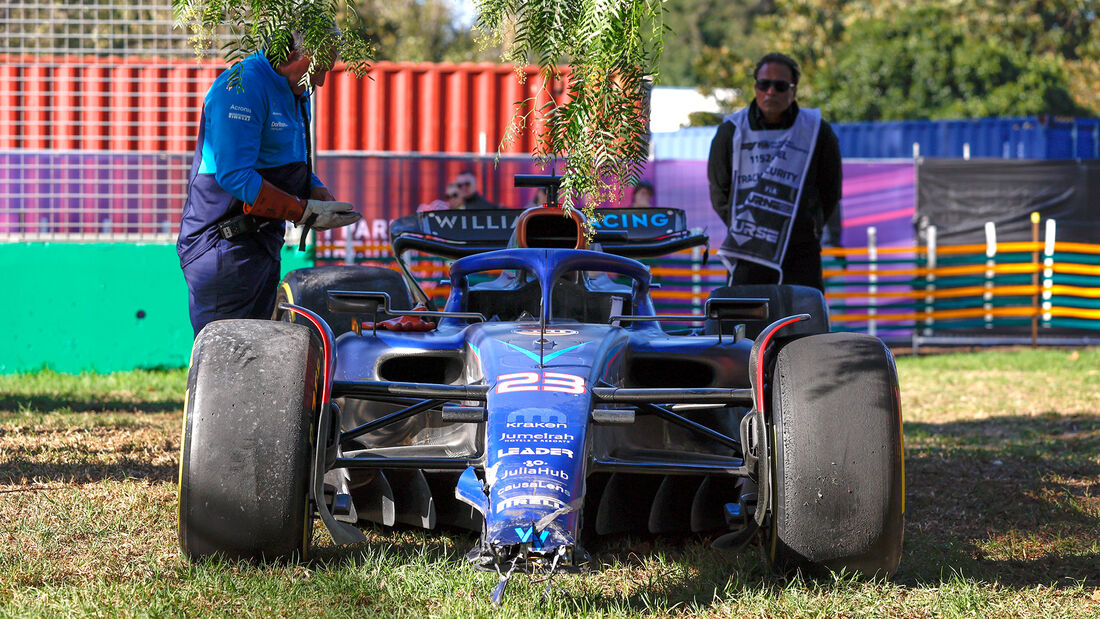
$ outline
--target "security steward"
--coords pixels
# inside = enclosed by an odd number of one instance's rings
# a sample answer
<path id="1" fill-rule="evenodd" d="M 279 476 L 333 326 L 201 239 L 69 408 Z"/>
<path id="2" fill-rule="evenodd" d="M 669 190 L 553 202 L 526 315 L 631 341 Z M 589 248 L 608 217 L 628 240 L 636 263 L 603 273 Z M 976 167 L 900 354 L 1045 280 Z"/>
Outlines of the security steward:
<path id="1" fill-rule="evenodd" d="M 800 74 L 797 63 L 782 53 L 769 53 L 759 60 L 754 71 L 755 98 L 748 108 L 725 117 L 712 142 L 708 162 L 710 196 L 713 209 L 730 229 L 717 253 L 729 270 L 729 285 L 783 283 L 809 286 L 824 290 L 821 266 L 821 242 L 823 226 L 839 208 L 842 186 L 841 156 L 837 137 L 817 109 L 800 108 L 795 100 Z"/>
<path id="2" fill-rule="evenodd" d="M 309 95 L 312 90 L 323 85 L 331 65 L 316 68 L 308 75 L 311 58 L 303 53 L 301 33 L 292 33 L 286 61 L 276 66 L 260 51 L 219 76 L 206 94 L 176 249 L 189 291 L 190 318 L 196 336 L 209 321 L 232 318 L 269 318 L 273 315 L 280 272 L 280 256 L 287 221 L 318 231 L 352 224 L 361 218 L 350 203 L 336 201 L 313 171 L 309 130 Z"/>

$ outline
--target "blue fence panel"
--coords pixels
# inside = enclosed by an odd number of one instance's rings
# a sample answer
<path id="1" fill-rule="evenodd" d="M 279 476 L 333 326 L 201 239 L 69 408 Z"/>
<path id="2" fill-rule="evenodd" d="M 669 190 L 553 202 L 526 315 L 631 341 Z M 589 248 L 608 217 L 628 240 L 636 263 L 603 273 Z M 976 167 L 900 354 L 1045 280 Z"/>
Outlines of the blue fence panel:
<path id="1" fill-rule="evenodd" d="M 968 149 L 970 158 L 1043 159 L 1100 159 L 1100 119 L 1053 120 L 1025 117 L 957 120 L 833 123 L 844 156 L 852 158 L 908 158 L 914 156 L 914 144 L 919 145 L 919 155 L 927 157 L 965 157 Z"/>
<path id="2" fill-rule="evenodd" d="M 1055 121 L 1050 124 L 1048 129 L 1049 159 L 1093 159 L 1100 158 L 1100 119 L 1076 119 L 1072 121 Z"/>
<path id="3" fill-rule="evenodd" d="M 875 159 L 912 158 L 915 153 L 914 144 L 919 145 L 919 156 L 962 158 L 968 153 L 971 158 L 1035 159 L 1100 159 L 1100 119 L 1042 119 L 1035 117 L 1008 118 L 832 123 L 844 158 Z M 716 127 L 692 127 L 673 132 L 653 133 L 653 158 L 664 160 L 706 160 Z"/>

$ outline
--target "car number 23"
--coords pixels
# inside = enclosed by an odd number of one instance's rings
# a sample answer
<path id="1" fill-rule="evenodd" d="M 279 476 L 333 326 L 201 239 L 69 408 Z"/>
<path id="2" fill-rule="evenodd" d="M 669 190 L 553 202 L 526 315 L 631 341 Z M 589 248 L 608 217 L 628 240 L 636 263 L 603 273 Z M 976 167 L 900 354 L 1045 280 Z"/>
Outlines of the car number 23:
<path id="1" fill-rule="evenodd" d="M 520 372 L 497 376 L 496 390 L 497 394 L 528 391 L 551 391 L 579 395 L 585 394 L 586 388 L 585 382 L 581 377 L 563 373 L 553 372 Z"/>

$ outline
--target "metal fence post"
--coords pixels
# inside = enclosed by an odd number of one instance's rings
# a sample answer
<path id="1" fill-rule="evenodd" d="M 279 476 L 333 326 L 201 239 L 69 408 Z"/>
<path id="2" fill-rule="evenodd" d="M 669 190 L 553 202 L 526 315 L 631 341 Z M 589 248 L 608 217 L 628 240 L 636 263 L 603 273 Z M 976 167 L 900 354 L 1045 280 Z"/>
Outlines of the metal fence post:
<path id="1" fill-rule="evenodd" d="M 1052 316 L 1052 299 L 1054 252 L 1056 233 L 1056 223 L 1054 219 L 1048 219 L 1046 223 L 1043 270 L 1042 313 L 1042 326 L 1049 329 Z"/>
<path id="2" fill-rule="evenodd" d="M 698 246 L 692 248 L 691 282 L 692 282 L 691 290 L 693 307 L 697 312 L 702 307 L 701 298 L 702 289 L 701 284 L 702 280 L 701 273 L 701 263 L 704 250 Z"/>
<path id="3" fill-rule="evenodd" d="M 926 292 L 924 306 L 925 315 L 923 335 L 929 336 L 933 335 L 935 302 L 936 276 L 934 272 L 937 264 L 937 226 L 931 225 L 926 228 L 926 264 L 925 287 Z"/>
<path id="4" fill-rule="evenodd" d="M 877 284 L 878 280 L 877 269 L 877 228 L 870 225 L 867 229 L 867 233 L 869 268 L 868 283 L 868 297 L 869 301 L 868 306 L 868 335 L 877 336 L 877 323 L 876 319 L 877 309 Z"/>
<path id="5" fill-rule="evenodd" d="M 985 276 L 983 296 L 984 326 L 987 330 L 993 328 L 993 294 L 995 270 L 995 257 L 997 252 L 996 231 L 994 222 L 985 222 L 986 252 L 986 256 L 984 278 Z"/>
<path id="6" fill-rule="evenodd" d="M 1032 303 L 1031 336 L 1031 342 L 1033 348 L 1037 347 L 1039 312 L 1039 232 L 1040 216 L 1038 212 L 1032 212 L 1030 216 L 1033 248 L 1032 255 L 1032 286 L 1033 290 Z"/>

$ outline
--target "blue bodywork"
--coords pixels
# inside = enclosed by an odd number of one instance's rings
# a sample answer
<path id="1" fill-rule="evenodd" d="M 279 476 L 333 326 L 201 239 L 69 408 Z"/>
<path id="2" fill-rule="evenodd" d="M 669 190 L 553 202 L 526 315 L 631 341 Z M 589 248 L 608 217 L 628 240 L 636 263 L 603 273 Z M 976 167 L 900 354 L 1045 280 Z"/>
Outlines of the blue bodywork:
<path id="1" fill-rule="evenodd" d="M 624 471 L 634 466 L 642 473 L 694 472 L 699 473 L 734 473 L 743 463 L 742 454 L 714 443 L 654 418 L 624 427 L 594 425 L 593 410 L 623 413 L 640 407 L 615 399 L 656 386 L 655 405 L 709 397 L 715 410 L 723 395 L 731 408 L 747 389 L 751 340 L 711 335 L 668 335 L 658 323 L 649 294 L 650 272 L 644 264 L 629 258 L 581 249 L 516 248 L 481 253 L 456 260 L 450 270 L 450 294 L 436 329 L 421 333 L 363 329 L 337 339 L 336 386 L 349 391 L 356 384 L 410 384 L 409 391 L 431 395 L 419 369 L 442 359 L 449 368 L 437 382 L 464 388 L 483 388 L 484 423 L 445 424 L 406 433 L 401 441 L 366 443 L 357 456 L 397 457 L 406 451 L 425 459 L 424 471 L 450 454 L 468 465 L 456 483 L 455 497 L 481 515 L 482 540 L 470 557 L 489 569 L 546 563 L 571 565 L 584 559 L 577 551 L 589 476 L 597 470 Z M 514 320 L 495 315 L 483 322 L 455 316 L 504 298 L 506 305 L 535 286 L 534 304 Z M 639 370 L 656 364 L 702 376 L 656 376 L 657 385 L 640 384 Z M 391 409 L 359 411 L 345 403 L 344 429 L 382 417 Z M 577 320 L 578 307 L 594 307 L 598 301 L 629 320 L 615 321 L 610 313 L 595 320 Z M 408 374 L 394 376 L 387 368 L 396 361 Z M 717 413 L 737 418 L 730 425 L 736 429 L 739 416 L 726 407 Z M 648 450 L 648 457 L 631 457 L 630 452 Z M 464 400 L 468 408 L 482 405 L 480 400 Z M 495 280 L 485 281 L 486 273 L 499 274 Z"/>
<path id="2" fill-rule="evenodd" d="M 898 567 L 903 529 L 904 483 L 897 377 L 889 351 L 875 338 L 832 333 L 820 291 L 780 286 L 727 287 L 711 293 L 700 313 L 657 315 L 651 299 L 651 273 L 638 259 L 704 245 L 706 236 L 684 229 L 684 214 L 673 209 L 624 209 L 604 214 L 603 227 L 588 238 L 581 214 L 538 206 L 515 215 L 469 211 L 422 213 L 393 223 L 390 240 L 401 272 L 374 267 L 318 267 L 291 272 L 280 286 L 280 319 L 310 326 L 272 325 L 264 321 L 234 321 L 201 335 L 190 377 L 189 393 L 216 392 L 255 367 L 258 388 L 189 408 L 186 454 L 241 454 L 251 473 L 241 476 L 235 455 L 226 476 L 181 460 L 181 546 L 189 556 L 279 557 L 307 552 L 313 511 L 338 545 L 365 540 L 360 524 L 463 527 L 481 534 L 467 559 L 502 576 L 491 597 L 499 603 L 510 575 L 519 569 L 547 576 L 585 566 L 587 539 L 621 533 L 708 533 L 715 548 L 734 549 L 758 539 L 776 569 L 804 566 L 889 574 Z M 411 250 L 450 260 L 449 295 L 440 310 L 414 277 L 405 254 Z M 284 500 L 281 510 L 255 500 L 254 488 L 273 488 Z M 516 177 L 517 186 L 555 186 L 556 179 Z M 267 423 L 236 432 L 242 415 Z M 491 236 L 482 224 L 489 215 L 500 219 Z M 293 386 L 275 406 L 269 393 Z"/>

